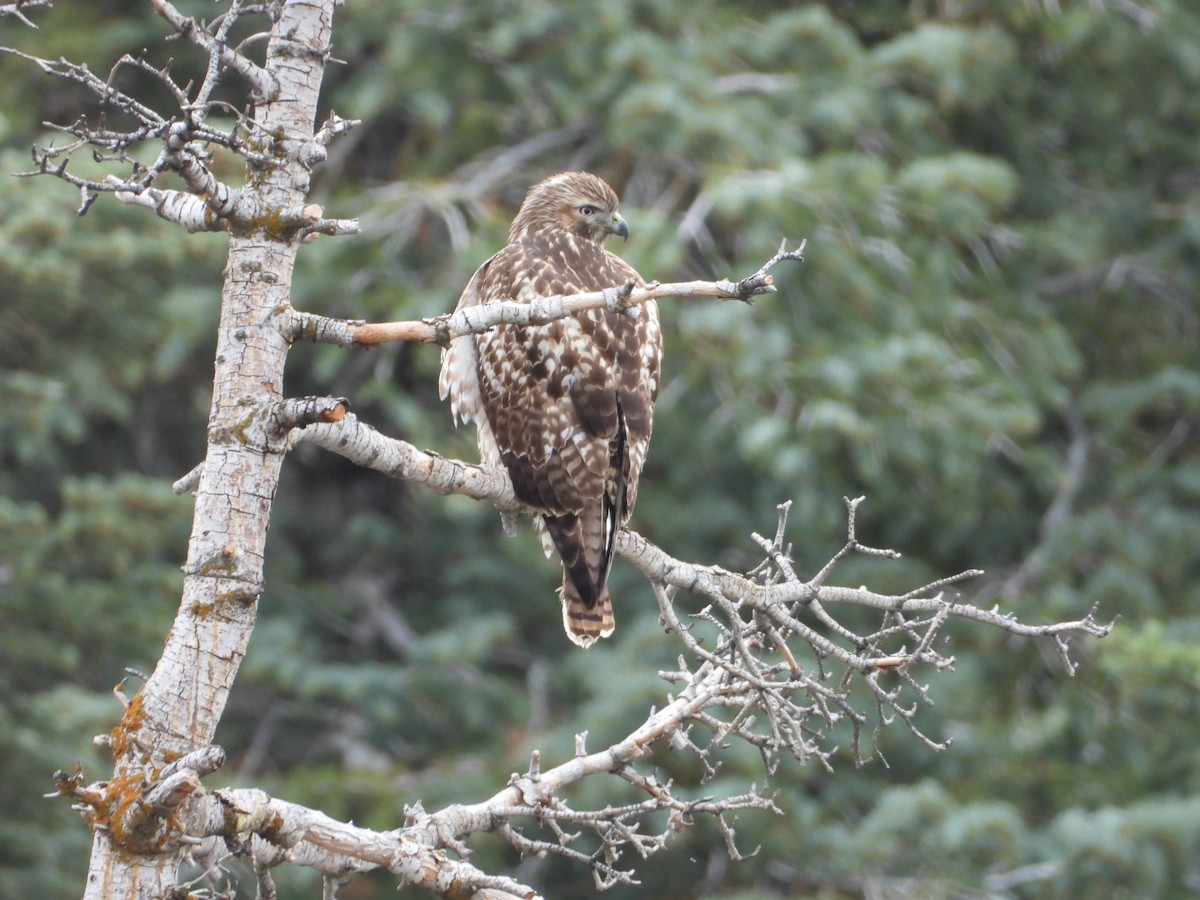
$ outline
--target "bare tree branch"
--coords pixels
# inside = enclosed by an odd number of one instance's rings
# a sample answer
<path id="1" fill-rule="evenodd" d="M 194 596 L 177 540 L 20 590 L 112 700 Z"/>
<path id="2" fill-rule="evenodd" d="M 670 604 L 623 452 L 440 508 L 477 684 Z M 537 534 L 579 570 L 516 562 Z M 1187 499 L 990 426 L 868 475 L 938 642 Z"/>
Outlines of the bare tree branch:
<path id="1" fill-rule="evenodd" d="M 865 589 L 829 586 L 822 583 L 834 566 L 826 564 L 808 583 L 798 579 L 788 564 L 779 578 L 767 574 L 776 564 L 760 564 L 751 578 L 716 567 L 691 564 L 673 558 L 635 532 L 626 529 L 618 536 L 617 551 L 653 582 L 709 598 L 728 600 L 768 614 L 789 633 L 799 630 L 814 636 L 822 650 L 834 655 L 833 642 L 803 625 L 794 617 L 814 604 L 846 604 L 878 609 L 889 614 L 936 614 L 946 606 L 950 616 L 969 619 L 1024 636 L 1052 636 L 1075 632 L 1102 638 L 1113 626 L 1097 622 L 1094 610 L 1081 620 L 1042 626 L 1023 625 L 1010 613 L 981 609 L 969 604 L 943 601 L 940 593 L 932 598 L 920 596 L 983 573 L 975 569 L 951 575 L 903 595 L 882 595 Z M 504 470 L 449 459 L 386 436 L 348 414 L 336 424 L 312 424 L 295 435 L 292 443 L 314 443 L 375 471 L 423 484 L 441 494 L 458 493 L 491 503 L 504 512 L 524 511 Z M 837 648 L 839 659 L 855 669 L 870 670 L 878 667 L 872 659 Z M 852 551 L 864 552 L 853 532 L 853 518 L 849 518 L 847 543 L 830 562 L 834 564 Z M 919 661 L 924 636 L 915 642 L 910 661 Z M 845 633 L 853 641 L 867 645 L 867 637 Z M 853 512 L 861 500 L 846 502 Z M 771 554 L 778 560 L 782 551 L 776 548 Z M 786 520 L 786 506 L 781 508 L 781 520 Z M 898 554 L 866 548 L 866 552 Z"/>
<path id="2" fill-rule="evenodd" d="M 235 71 L 250 83 L 259 100 L 274 99 L 279 89 L 278 83 L 269 71 L 259 66 L 236 50 L 228 47 L 224 38 L 246 5 L 239 0 L 233 0 L 230 10 L 220 17 L 215 27 L 183 15 L 167 0 L 150 0 L 157 13 L 168 22 L 181 36 L 207 51 L 214 60 L 219 60 L 220 64 Z"/>
<path id="3" fill-rule="evenodd" d="M 507 301 L 487 303 L 419 321 L 376 323 L 336 319 L 300 312 L 292 311 L 283 325 L 290 340 L 308 340 L 348 347 L 371 347 L 393 342 L 437 343 L 445 347 L 455 337 L 485 332 L 498 325 L 540 325 L 591 309 L 606 309 L 637 316 L 637 306 L 649 300 L 667 297 L 713 297 L 719 299 L 739 299 L 748 303 L 757 295 L 777 291 L 769 270 L 781 261 L 802 261 L 806 242 L 802 241 L 796 250 L 786 251 L 782 245 L 779 252 L 753 274 L 736 282 L 730 280 L 681 282 L 662 284 L 655 282 L 640 287 L 631 282 L 603 290 L 538 298 L 529 302 Z"/>
<path id="4" fill-rule="evenodd" d="M 266 129 L 250 115 L 211 97 L 224 72 L 231 70 L 243 76 L 254 89 L 253 103 L 261 103 L 279 91 L 276 76 L 227 44 L 228 34 L 241 17 L 248 15 L 278 16 L 269 4 L 232 1 L 228 9 L 210 23 L 182 15 L 168 0 L 151 0 L 156 11 L 182 36 L 209 54 L 204 77 L 198 85 L 179 83 L 170 71 L 170 62 L 160 68 L 141 56 L 122 55 L 103 79 L 81 64 L 44 59 L 7 48 L 1 48 L 33 63 L 49 74 L 79 83 L 99 99 L 102 111 L 117 110 L 136 123 L 125 131 L 105 127 L 103 113 L 99 123 L 80 119 L 70 125 L 45 124 L 71 137 L 66 145 L 33 148 L 35 169 L 23 175 L 52 175 L 80 189 L 79 215 L 85 214 L 98 195 L 111 192 L 121 202 L 151 208 L 163 219 L 183 226 L 189 231 L 264 230 L 305 242 L 319 236 L 357 233 L 357 221 L 324 218 L 318 206 L 278 209 L 262 205 L 260 192 L 247 192 L 217 179 L 211 165 L 214 149 L 227 150 L 261 172 L 278 168 L 286 155 L 278 149 L 281 143 L 296 142 L 294 155 L 308 169 L 325 159 L 327 143 L 356 123 L 331 114 L 323 129 L 311 137 Z M 176 110 L 161 113 L 114 86 L 122 68 L 134 68 L 153 77 L 173 99 Z M 90 146 L 97 161 L 117 164 L 124 172 L 96 179 L 69 172 L 67 166 L 74 153 Z M 283 48 L 295 38 L 275 36 L 274 51 L 327 57 L 328 46 Z M 154 184 L 164 171 L 179 175 L 186 187 L 185 191 L 157 189 Z M 154 161 L 147 166 L 134 155 L 135 149 L 154 142 L 162 144 Z M 209 116 L 233 121 L 233 126 L 209 124 Z"/>
<path id="5" fill-rule="evenodd" d="M 215 748 L 191 754 L 158 772 L 144 771 L 132 782 L 85 785 L 80 772 L 58 778 L 60 792 L 73 797 L 96 821 L 120 834 L 126 847 L 136 833 L 144 846 L 202 845 L 214 860 L 233 847 L 245 847 L 260 873 L 284 860 L 313 868 L 334 879 L 367 867 L 384 867 L 403 882 L 438 892 L 492 890 L 498 896 L 537 897 L 530 886 L 487 874 L 464 861 L 466 837 L 493 830 L 523 854 L 555 854 L 589 866 L 599 889 L 634 882 L 633 871 L 619 863 L 627 849 L 642 859 L 665 848 L 673 833 L 701 814 L 714 818 L 733 858 L 743 858 L 726 815 L 743 810 L 777 811 L 771 796 L 755 786 L 738 796 L 690 798 L 640 768 L 656 745 L 699 756 L 710 778 L 717 770 L 720 754 L 734 740 L 757 747 L 769 778 L 782 755 L 831 767 L 839 724 L 847 723 L 853 760 L 863 760 L 860 743 L 867 717 L 856 709 L 855 683 L 862 685 L 874 701 L 879 729 L 897 721 L 932 750 L 948 747 L 924 734 L 916 720 L 918 709 L 932 704 L 927 687 L 912 676 L 916 666 L 938 671 L 953 664 L 936 649 L 942 626 L 953 617 L 973 618 L 1016 634 L 1059 637 L 1071 633 L 1102 636 L 1112 629 L 1093 618 L 1044 626 L 1023 625 L 1012 617 L 945 600 L 941 589 L 976 572 L 964 572 L 896 597 L 798 580 L 783 543 L 789 504 L 781 504 L 775 540 L 766 542 L 767 558 L 747 576 L 676 560 L 635 533 L 623 531 L 617 549 L 651 581 L 664 624 L 685 645 L 676 670 L 659 673 L 678 687 L 662 709 L 654 710 L 624 738 L 600 751 L 588 753 L 579 734 L 574 756 L 546 770 L 535 750 L 528 769 L 486 800 L 429 813 L 414 804 L 403 827 L 385 833 L 359 828 L 253 790 L 203 792 L 198 781 L 224 758 Z M 296 438 L 327 446 L 359 463 L 435 487 L 493 501 L 502 509 L 518 508 L 505 472 L 429 455 L 361 426 L 349 415 L 335 423 L 309 425 Z M 860 635 L 841 625 L 824 637 L 798 619 L 818 604 L 850 603 L 884 611 L 878 630 Z M 575 809 L 563 795 L 570 786 L 590 777 L 616 777 L 642 796 L 598 809 Z M 687 623 L 675 607 L 679 588 L 711 601 Z M 835 560 L 857 545 L 854 526 L 860 499 L 848 502 L 847 542 Z M 646 816 L 668 812 L 666 830 L 645 831 Z M 825 668 L 831 658 L 844 666 L 839 679 Z M 577 845 L 584 833 L 597 845 L 590 853 Z M 134 817 L 116 820 L 111 811 L 119 806 Z M 133 790 L 138 801 L 115 801 Z M 828 564 L 818 571 L 823 579 L 834 569 Z M 783 654 L 788 638 L 800 640 Z M 806 644 L 809 663 L 799 661 Z"/>
<path id="6" fill-rule="evenodd" d="M 337 137 L 348 132 L 355 127 L 361 124 L 361 120 L 353 119 L 345 119 L 331 111 L 325 123 L 314 136 L 314 141 L 323 146 L 327 146 Z"/>
<path id="7" fill-rule="evenodd" d="M 16 2 L 0 3 L 0 16 L 13 16 L 19 19 L 23 24 L 36 29 L 37 25 L 23 14 L 26 10 L 41 8 L 48 8 L 52 6 L 52 0 L 14 0 Z"/>

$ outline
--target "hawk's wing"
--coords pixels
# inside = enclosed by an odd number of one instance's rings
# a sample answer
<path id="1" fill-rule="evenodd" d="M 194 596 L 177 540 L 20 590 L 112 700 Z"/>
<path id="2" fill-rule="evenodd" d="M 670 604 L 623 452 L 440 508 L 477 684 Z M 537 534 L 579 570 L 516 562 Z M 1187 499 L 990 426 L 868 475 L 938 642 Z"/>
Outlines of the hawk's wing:
<path id="1" fill-rule="evenodd" d="M 618 473 L 627 484 L 637 482 L 650 433 L 650 419 L 659 376 L 658 361 L 661 346 L 656 309 L 649 303 L 637 311 L 637 317 L 596 309 L 533 327 L 502 326 L 476 337 L 480 402 L 520 500 L 549 513 L 579 512 L 587 499 L 599 498 Z M 508 246 L 494 257 L 480 280 L 478 302 L 509 298 L 526 301 L 536 297 L 594 291 L 632 281 L 643 284 L 638 272 L 618 257 L 587 241 L 567 254 L 558 245 L 542 249 L 522 243 Z M 616 449 L 610 444 L 619 437 L 628 443 L 628 462 L 619 473 L 612 471 Z M 635 497 L 621 497 L 621 505 L 628 513 Z"/>
<path id="2" fill-rule="evenodd" d="M 443 350 L 439 380 L 439 393 L 442 400 L 449 398 L 454 422 L 475 422 L 482 464 L 499 467 L 503 465 L 494 435 L 484 410 L 480 389 L 478 353 L 476 335 L 465 335 L 452 340 L 449 347 Z M 481 297 L 481 287 L 497 254 L 483 263 L 474 273 L 460 296 L 455 312 L 487 301 Z M 510 537 L 516 534 L 518 517 L 514 514 L 502 512 L 501 519 L 505 533 Z"/>
<path id="3" fill-rule="evenodd" d="M 478 388 L 476 345 L 473 336 L 462 336 L 451 341 L 449 347 L 443 350 L 438 384 L 440 399 L 450 399 L 452 416 L 455 422 L 481 421 L 480 414 L 482 410 Z M 497 255 L 493 255 L 475 271 L 465 287 L 455 307 L 455 312 L 480 304 L 480 286 Z M 490 464 L 498 465 L 498 459 Z"/>

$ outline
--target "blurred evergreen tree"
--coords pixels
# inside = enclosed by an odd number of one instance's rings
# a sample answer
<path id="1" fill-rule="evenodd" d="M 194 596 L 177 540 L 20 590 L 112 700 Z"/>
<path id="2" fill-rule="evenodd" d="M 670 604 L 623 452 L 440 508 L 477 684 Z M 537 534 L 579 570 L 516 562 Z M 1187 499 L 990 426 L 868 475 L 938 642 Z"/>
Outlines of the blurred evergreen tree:
<path id="1" fill-rule="evenodd" d="M 744 569 L 756 560 L 748 532 L 772 529 L 775 503 L 791 498 L 797 564 L 811 572 L 842 541 L 842 495 L 866 494 L 864 539 L 904 551 L 903 561 L 847 563 L 841 578 L 889 588 L 974 565 L 989 570 L 975 597 L 1032 618 L 1079 617 L 1095 603 L 1126 620 L 1069 681 L 1042 647 L 959 626 L 956 671 L 937 680 L 925 730 L 956 739 L 939 757 L 896 733 L 880 736 L 883 765 L 828 773 L 783 767 L 776 777 L 787 819 L 747 818 L 737 824 L 744 849 L 764 845 L 756 860 L 731 866 L 714 834 L 699 827 L 643 870 L 643 887 L 609 896 L 862 896 L 872 879 L 908 896 L 1180 896 L 1200 884 L 1200 758 L 1192 746 L 1200 680 L 1200 312 L 1200 9 L 1185 0 L 1116 4 L 1025 4 L 614 0 L 602 4 L 362 2 L 341 11 L 326 102 L 365 123 L 335 147 L 318 198 L 335 214 L 364 216 L 362 236 L 319 241 L 301 255 L 296 307 L 381 321 L 448 311 L 473 268 L 497 247 L 526 186 L 556 168 L 593 168 L 620 188 L 634 237 L 621 251 L 652 279 L 753 271 L 784 237 L 809 239 L 808 262 L 756 305 L 664 303 L 668 355 L 655 436 L 634 526 L 681 557 Z M 64 808 L 41 800 L 54 767 L 104 768 L 87 741 L 115 719 L 110 685 L 155 658 L 177 597 L 189 505 L 167 489 L 201 454 L 223 244 L 103 201 L 76 223 L 71 190 L 49 179 L 0 179 L 0 680 L 1 897 L 69 896 L 82 877 L 85 835 Z M 538 746 L 547 759 L 570 754 L 572 734 L 614 735 L 656 692 L 655 670 L 672 659 L 645 589 L 627 570 L 614 573 L 620 631 L 606 646 L 580 655 L 561 638 L 553 591 L 558 576 L 529 535 L 503 540 L 493 511 L 460 498 L 433 497 L 306 450 L 287 466 L 271 539 L 262 618 L 222 727 L 230 777 L 380 828 L 417 796 L 429 806 L 485 796 Z M 435 393 L 436 351 L 401 346 L 357 354 L 322 346 L 293 353 L 288 392 L 347 394 L 362 417 L 417 444 L 473 459 L 472 435 L 453 432 Z M 60 0 L 35 32 L 0 18 L 0 43 L 105 69 L 127 49 L 168 54 L 149 8 Z M 83 109 L 80 93 L 7 56 L 0 59 L 0 171 L 22 171 L 41 120 L 69 121 Z M 552 896 L 589 894 L 588 876 L 558 863 L 525 862 Z M 363 879 L 357 896 L 392 895 L 387 879 Z M 750 759 L 730 761 L 722 778 L 757 777 Z M 280 891 L 311 897 L 300 874 Z"/>

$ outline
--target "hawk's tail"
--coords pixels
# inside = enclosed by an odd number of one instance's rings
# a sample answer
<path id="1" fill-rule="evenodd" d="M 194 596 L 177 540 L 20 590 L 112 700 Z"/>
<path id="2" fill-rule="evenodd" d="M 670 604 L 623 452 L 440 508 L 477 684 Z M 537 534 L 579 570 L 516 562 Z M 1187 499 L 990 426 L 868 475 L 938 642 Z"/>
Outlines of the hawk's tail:
<path id="1" fill-rule="evenodd" d="M 612 511 L 604 501 L 595 501 L 587 504 L 580 515 L 544 516 L 545 525 L 564 566 L 563 584 L 559 592 L 563 607 L 564 626 L 568 636 L 573 642 L 585 648 L 613 633 L 615 621 L 611 600 L 607 587 L 607 579 L 612 559 Z"/>
<path id="2" fill-rule="evenodd" d="M 590 606 L 575 591 L 568 575 L 565 574 L 563 585 L 559 591 L 563 606 L 563 617 L 564 627 L 568 637 L 572 642 L 584 648 L 591 647 L 598 639 L 610 636 L 615 629 L 615 621 L 611 598 L 606 587 L 596 603 Z"/>

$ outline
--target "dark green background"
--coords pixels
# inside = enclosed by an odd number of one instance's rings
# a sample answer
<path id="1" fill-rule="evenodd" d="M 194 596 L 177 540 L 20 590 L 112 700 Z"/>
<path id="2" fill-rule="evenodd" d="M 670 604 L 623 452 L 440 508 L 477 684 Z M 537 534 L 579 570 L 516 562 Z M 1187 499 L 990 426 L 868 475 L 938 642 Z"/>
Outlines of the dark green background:
<path id="1" fill-rule="evenodd" d="M 639 869 L 642 886 L 608 895 L 634 897 L 1177 897 L 1200 891 L 1200 759 L 1196 747 L 1200 650 L 1200 310 L 1200 10 L 1191 0 L 742 3 L 693 0 L 414 3 L 355 0 L 339 10 L 324 103 L 365 124 L 334 145 L 315 192 L 330 216 L 362 217 L 363 233 L 304 247 L 295 279 L 294 305 L 325 314 L 389 321 L 449 311 L 474 267 L 498 247 L 526 185 L 561 168 L 590 168 L 619 188 L 633 235 L 619 250 L 649 279 L 747 275 L 786 238 L 809 240 L 806 263 L 777 270 L 780 292 L 755 304 L 664 301 L 667 360 L 652 449 L 633 526 L 680 558 L 746 569 L 758 560 L 749 532 L 773 533 L 776 503 L 794 500 L 790 531 L 800 572 L 813 573 L 844 539 L 842 495 L 866 494 L 859 535 L 905 553 L 899 562 L 859 560 L 840 569 L 837 582 L 897 591 L 970 566 L 988 570 L 966 595 L 1035 623 L 1082 617 L 1093 605 L 1123 621 L 1104 642 L 1077 642 L 1078 677 L 1065 677 L 1050 648 L 973 625 L 952 628 L 956 670 L 936 677 L 920 727 L 955 746 L 935 755 L 895 727 L 879 736 L 882 760 L 858 771 L 844 754 L 835 773 L 783 764 L 773 781 L 786 817 L 746 814 L 735 824 L 752 861 L 731 865 L 713 828 L 701 823 Z M 57 180 L 6 177 L 0 183 L 0 898 L 78 896 L 89 837 L 65 802 L 42 800 L 54 769 L 80 763 L 101 779 L 109 762 L 90 744 L 120 713 L 109 691 L 127 667 L 152 668 L 178 601 L 190 506 L 168 487 L 202 457 L 224 237 L 194 236 L 105 196 L 79 221 L 77 192 Z M 574 732 L 587 728 L 593 748 L 622 735 L 665 691 L 656 674 L 677 652 L 658 626 L 650 590 L 626 565 L 614 572 L 618 633 L 586 654 L 564 640 L 554 591 L 559 575 L 528 530 L 506 541 L 494 511 L 465 499 L 436 497 L 307 447 L 287 463 L 271 534 L 261 618 L 218 736 L 230 760 L 215 782 L 249 784 L 375 828 L 395 827 L 405 804 L 482 800 L 540 748 L 548 764 L 570 755 Z M 455 431 L 436 395 L 437 350 L 399 345 L 368 353 L 300 345 L 289 359 L 287 392 L 344 395 L 379 429 L 450 456 L 476 458 L 471 430 Z M 106 70 L 126 50 L 196 73 L 201 61 L 143 4 L 62 0 L 31 29 L 0 18 L 0 43 Z M 28 170 L 30 144 L 55 139 L 39 122 L 68 122 L 93 107 L 81 91 L 12 56 L 0 58 L 0 173 Z M 591 895 L 591 877 L 574 865 L 526 862 L 514 871 L 556 897 Z M 762 776 L 754 755 L 732 752 L 711 792 L 732 791 Z M 497 840 L 480 838 L 476 862 L 496 872 L 517 866 Z M 347 898 L 395 896 L 391 880 L 374 876 L 343 890 Z M 296 871 L 279 875 L 283 897 L 314 897 L 312 881 Z M 593 779 L 569 799 L 603 806 L 608 785 Z M 694 780 L 688 760 L 663 755 L 663 772 Z M 145 81 L 146 97 L 166 111 L 166 93 Z"/>

